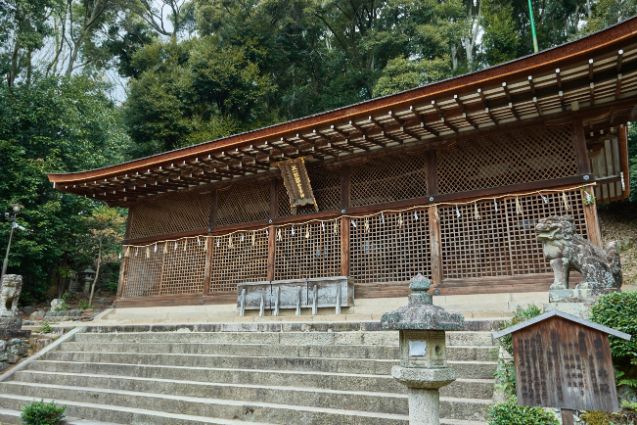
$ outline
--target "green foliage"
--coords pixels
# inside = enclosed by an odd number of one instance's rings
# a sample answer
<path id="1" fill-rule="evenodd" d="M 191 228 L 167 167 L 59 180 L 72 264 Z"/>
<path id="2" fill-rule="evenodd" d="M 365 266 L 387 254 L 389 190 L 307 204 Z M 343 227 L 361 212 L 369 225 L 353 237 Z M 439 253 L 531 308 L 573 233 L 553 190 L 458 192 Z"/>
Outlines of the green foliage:
<path id="1" fill-rule="evenodd" d="M 622 403 L 622 410 L 619 412 L 613 413 L 597 411 L 588 411 L 583 413 L 580 418 L 583 420 L 586 425 L 633 425 L 637 423 L 637 413 L 634 408 L 634 405 Z"/>
<path id="2" fill-rule="evenodd" d="M 554 414 L 537 407 L 519 406 L 514 396 L 505 402 L 493 405 L 489 410 L 487 419 L 489 425 L 509 425 L 513 424 L 520 425 L 558 425 L 559 421 Z"/>
<path id="3" fill-rule="evenodd" d="M 24 406 L 21 413 L 21 418 L 24 425 L 56 425 L 61 424 L 64 418 L 65 407 L 59 406 L 52 402 L 37 401 Z"/>
<path id="4" fill-rule="evenodd" d="M 513 361 L 499 358 L 495 374 L 495 383 L 499 390 L 508 397 L 514 396 L 516 393 L 516 379 L 515 366 Z"/>
<path id="5" fill-rule="evenodd" d="M 592 307 L 591 318 L 594 322 L 602 324 L 629 334 L 633 337 L 628 341 L 613 337 L 609 337 L 612 356 L 618 379 L 617 385 L 627 385 L 633 388 L 637 388 L 637 342 L 636 338 L 637 334 L 637 292 L 615 292 L 601 296 Z"/>
<path id="6" fill-rule="evenodd" d="M 90 259 L 77 242 L 88 232 L 82 217 L 91 211 L 97 204 L 87 199 L 62 193 L 52 188 L 45 174 L 54 171 L 73 171 L 97 167 L 122 160 L 129 141 L 120 123 L 118 112 L 104 94 L 104 86 L 81 76 L 67 79 L 42 79 L 29 85 L 19 84 L 11 88 L 0 85 L 0 168 L 4 175 L 0 182 L 0 211 L 7 211 L 12 203 L 23 205 L 17 220 L 28 231 L 16 231 L 10 257 L 9 270 L 25 275 L 21 302 L 43 301 L 45 297 L 50 279 L 67 269 L 80 270 Z M 8 237 L 9 223 L 0 221 L 0 244 L 5 245 Z"/>
<path id="7" fill-rule="evenodd" d="M 502 323 L 499 329 L 504 329 L 514 325 L 518 323 L 523 322 L 539 315 L 543 312 L 538 306 L 530 305 L 525 308 L 518 307 L 515 312 L 511 320 Z M 509 354 L 513 355 L 512 337 L 510 334 L 499 339 L 500 344 Z"/>
<path id="8" fill-rule="evenodd" d="M 43 322 L 40 327 L 39 326 L 38 332 L 44 334 L 48 334 L 53 332 L 53 329 L 48 321 L 43 321 Z"/>
<path id="9" fill-rule="evenodd" d="M 90 308 L 90 306 L 89 301 L 85 299 L 81 299 L 78 303 L 78 308 L 81 310 L 85 310 L 89 308 Z"/>

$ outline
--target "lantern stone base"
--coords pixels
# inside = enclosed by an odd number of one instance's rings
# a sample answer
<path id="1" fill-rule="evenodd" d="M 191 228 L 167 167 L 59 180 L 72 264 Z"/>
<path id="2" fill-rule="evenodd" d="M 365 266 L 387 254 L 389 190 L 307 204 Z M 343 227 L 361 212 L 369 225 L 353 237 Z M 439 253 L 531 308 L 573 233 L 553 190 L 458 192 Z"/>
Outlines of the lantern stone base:
<path id="1" fill-rule="evenodd" d="M 394 366 L 391 371 L 392 377 L 409 388 L 418 389 L 435 389 L 436 391 L 440 388 L 447 385 L 456 380 L 456 373 L 453 369 L 445 367 L 443 368 L 419 368 L 398 366 Z"/>
<path id="2" fill-rule="evenodd" d="M 450 368 L 418 368 L 398 366 L 394 366 L 391 371 L 392 377 L 407 386 L 408 392 L 409 420 L 409 425 L 439 425 L 439 389 L 447 385 L 456 379 L 456 372 Z"/>

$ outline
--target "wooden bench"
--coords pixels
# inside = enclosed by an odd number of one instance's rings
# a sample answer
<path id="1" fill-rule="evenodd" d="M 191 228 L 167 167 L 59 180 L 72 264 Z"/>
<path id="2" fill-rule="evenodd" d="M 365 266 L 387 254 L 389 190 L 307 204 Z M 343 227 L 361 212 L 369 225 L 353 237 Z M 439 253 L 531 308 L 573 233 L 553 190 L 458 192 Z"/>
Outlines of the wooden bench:
<path id="1" fill-rule="evenodd" d="M 271 311 L 273 316 L 278 316 L 281 309 L 294 309 L 297 316 L 301 315 L 302 310 L 311 308 L 313 316 L 317 314 L 319 308 L 334 308 L 336 314 L 340 314 L 342 308 L 351 306 L 354 302 L 354 285 L 347 276 L 330 277 L 250 282 L 238 284 L 238 296 L 237 305 L 240 316 L 244 316 L 246 310 L 259 310 L 259 316 L 264 316 L 266 310 Z"/>

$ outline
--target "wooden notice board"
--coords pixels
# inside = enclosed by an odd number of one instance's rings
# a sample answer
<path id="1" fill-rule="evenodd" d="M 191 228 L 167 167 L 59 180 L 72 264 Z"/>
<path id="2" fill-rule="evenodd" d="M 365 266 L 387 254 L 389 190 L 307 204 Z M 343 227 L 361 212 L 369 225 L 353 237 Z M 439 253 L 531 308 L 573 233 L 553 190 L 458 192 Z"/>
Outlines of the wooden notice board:
<path id="1" fill-rule="evenodd" d="M 607 334 L 603 332 L 560 317 L 555 316 L 514 332 L 512 336 L 516 370 L 518 403 L 522 405 L 564 408 L 574 410 L 593 410 L 614 411 L 618 409 L 614 372 Z"/>

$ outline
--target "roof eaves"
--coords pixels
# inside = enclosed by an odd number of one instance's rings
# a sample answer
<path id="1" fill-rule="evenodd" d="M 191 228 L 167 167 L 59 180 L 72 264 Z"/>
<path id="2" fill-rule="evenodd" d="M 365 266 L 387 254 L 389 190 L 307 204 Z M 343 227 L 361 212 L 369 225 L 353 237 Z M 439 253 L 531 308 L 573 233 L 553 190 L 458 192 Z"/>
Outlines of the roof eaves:
<path id="1" fill-rule="evenodd" d="M 625 340 L 631 340 L 631 335 L 603 325 L 554 309 L 526 321 L 517 324 L 500 331 L 492 333 L 493 338 L 497 339 L 516 332 L 552 317 L 559 317 L 590 328 Z"/>

